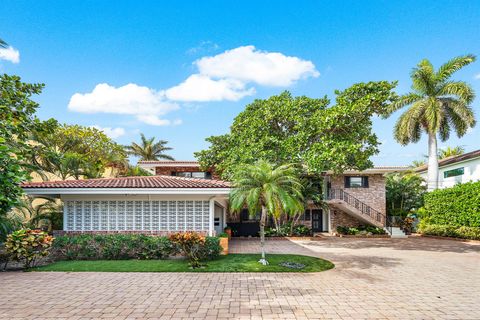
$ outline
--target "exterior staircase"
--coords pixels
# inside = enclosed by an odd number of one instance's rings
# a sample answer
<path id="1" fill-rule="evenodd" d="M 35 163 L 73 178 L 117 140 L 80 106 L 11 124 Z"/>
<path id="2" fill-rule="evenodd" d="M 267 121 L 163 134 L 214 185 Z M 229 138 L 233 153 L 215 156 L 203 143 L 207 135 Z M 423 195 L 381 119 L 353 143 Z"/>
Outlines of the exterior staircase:
<path id="1" fill-rule="evenodd" d="M 351 215 L 352 216 L 368 224 L 383 228 L 386 226 L 386 215 L 374 209 L 365 203 L 356 198 L 342 189 L 330 189 L 327 195 L 326 200 L 327 204 L 331 205 L 336 208 Z"/>
<path id="2" fill-rule="evenodd" d="M 400 227 L 385 227 L 384 229 L 389 235 L 390 233 L 391 238 L 408 238 L 408 237 Z"/>

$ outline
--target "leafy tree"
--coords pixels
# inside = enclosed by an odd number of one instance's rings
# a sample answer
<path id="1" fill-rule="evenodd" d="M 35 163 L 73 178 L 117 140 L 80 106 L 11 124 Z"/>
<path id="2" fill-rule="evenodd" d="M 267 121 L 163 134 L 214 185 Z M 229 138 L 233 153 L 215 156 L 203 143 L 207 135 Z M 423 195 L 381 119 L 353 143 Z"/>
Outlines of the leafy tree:
<path id="1" fill-rule="evenodd" d="M 230 194 L 230 204 L 232 211 L 237 212 L 247 206 L 250 215 L 254 215 L 261 210 L 260 225 L 260 232 L 262 257 L 259 262 L 265 265 L 268 263 L 265 257 L 265 226 L 268 214 L 274 216 L 282 212 L 291 213 L 303 212 L 302 184 L 298 176 L 297 170 L 291 165 L 284 165 L 276 167 L 268 162 L 261 160 L 252 165 L 246 165 L 239 168 L 234 177 L 233 182 L 233 188 Z"/>
<path id="2" fill-rule="evenodd" d="M 39 105 L 30 98 L 34 95 L 40 94 L 44 85 L 23 83 L 19 76 L 10 76 L 5 74 L 0 76 L 0 184 L 0 220 L 3 221 L 1 228 L 5 227 L 9 223 L 5 218 L 10 209 L 18 204 L 23 191 L 19 186 L 21 182 L 26 181 L 29 177 L 27 170 L 25 168 L 25 157 L 31 152 L 31 146 L 25 142 L 30 131 L 39 123 L 34 114 Z"/>
<path id="3" fill-rule="evenodd" d="M 161 159 L 174 160 L 174 158 L 169 155 L 165 154 L 165 151 L 172 150 L 172 148 L 165 146 L 169 141 L 161 140 L 155 142 L 155 137 L 148 139 L 141 133 L 141 143 L 140 145 L 134 142 L 132 142 L 130 146 L 125 146 L 125 149 L 129 155 L 140 157 L 140 160 L 145 161 L 153 161 Z"/>
<path id="4" fill-rule="evenodd" d="M 426 186 L 422 177 L 415 173 L 411 172 L 405 173 L 392 173 L 386 175 L 386 190 L 387 212 L 389 215 L 393 216 L 397 215 L 404 216 L 413 209 L 418 209 L 423 206 L 423 197 L 426 192 Z"/>
<path id="5" fill-rule="evenodd" d="M 465 149 L 461 146 L 457 146 L 453 147 L 447 147 L 443 149 L 440 149 L 439 154 L 439 159 L 443 159 L 448 157 L 461 155 L 465 153 Z"/>
<path id="6" fill-rule="evenodd" d="M 372 166 L 370 156 L 378 153 L 378 140 L 372 129 L 372 115 L 384 113 L 388 104 L 392 102 L 395 96 L 392 90 L 396 84 L 383 81 L 357 84 L 344 91 L 337 91 L 336 104 L 330 107 L 328 98 L 315 99 L 306 97 L 294 97 L 288 92 L 262 100 L 258 99 L 246 106 L 245 110 L 236 117 L 229 133 L 219 136 L 213 136 L 206 139 L 210 144 L 210 148 L 194 154 L 204 168 L 214 167 L 224 179 L 230 179 L 237 166 L 254 163 L 260 158 L 277 165 L 288 163 L 298 163 L 303 165 L 309 173 L 318 173 L 328 169 L 338 173 L 348 169 L 362 170 Z"/>
<path id="7" fill-rule="evenodd" d="M 387 112 L 388 115 L 406 106 L 411 106 L 399 118 L 394 129 L 394 137 L 400 144 L 405 145 L 411 142 L 415 143 L 419 141 L 423 131 L 428 135 L 428 177 L 427 182 L 429 190 L 438 189 L 438 159 L 437 134 L 443 142 L 449 138 L 452 128 L 460 138 L 471 128 L 475 125 L 475 117 L 471 105 L 475 96 L 474 92 L 470 85 L 464 82 L 449 80 L 453 74 L 465 66 L 475 61 L 475 56 L 469 55 L 454 58 L 443 65 L 436 71 L 428 60 L 422 60 L 411 73 L 412 85 L 413 92 L 404 95 L 390 105 Z"/>
<path id="8" fill-rule="evenodd" d="M 50 178 L 44 173 L 49 173 L 59 177 L 64 180 L 70 177 L 77 179 L 84 177 L 93 178 L 101 176 L 107 166 L 118 164 L 123 166 L 126 160 L 126 155 L 122 147 L 112 140 L 101 131 L 95 128 L 73 125 L 59 124 L 55 119 L 51 119 L 42 123 L 37 129 L 32 132 L 31 139 L 33 142 L 33 148 L 32 161 L 38 168 L 37 172 L 45 179 Z"/>

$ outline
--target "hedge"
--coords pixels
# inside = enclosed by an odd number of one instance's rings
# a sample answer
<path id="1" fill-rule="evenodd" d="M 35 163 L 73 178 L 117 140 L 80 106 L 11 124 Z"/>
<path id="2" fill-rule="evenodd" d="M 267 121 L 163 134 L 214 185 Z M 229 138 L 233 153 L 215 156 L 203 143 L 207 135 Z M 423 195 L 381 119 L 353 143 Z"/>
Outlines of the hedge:
<path id="1" fill-rule="evenodd" d="M 179 249 L 169 238 L 161 236 L 153 236 L 137 234 L 83 234 L 81 235 L 71 235 L 57 236 L 53 242 L 52 253 L 55 260 L 114 260 L 137 259 L 166 259 L 179 253 Z M 220 254 L 221 248 L 219 244 L 219 239 L 215 237 L 206 237 L 204 248 L 202 248 L 202 259 L 212 259 L 216 257 Z"/>
<path id="2" fill-rule="evenodd" d="M 464 226 L 458 227 L 448 225 L 428 224 L 424 222 L 419 224 L 417 229 L 421 234 L 437 236 L 452 237 L 457 238 L 477 240 L 480 240 L 480 227 L 468 227 Z"/>
<path id="3" fill-rule="evenodd" d="M 451 188 L 443 189 L 439 189 L 426 194 L 425 199 L 424 207 L 421 211 L 422 221 L 427 224 L 460 227 L 480 227 L 480 181 L 478 182 L 471 182 L 457 185 Z"/>

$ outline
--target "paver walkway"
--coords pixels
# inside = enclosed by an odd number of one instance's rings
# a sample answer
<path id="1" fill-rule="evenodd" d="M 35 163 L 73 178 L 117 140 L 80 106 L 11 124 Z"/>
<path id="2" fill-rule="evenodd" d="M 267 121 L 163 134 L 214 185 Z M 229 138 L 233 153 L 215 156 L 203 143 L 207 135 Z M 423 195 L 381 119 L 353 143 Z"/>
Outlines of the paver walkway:
<path id="1" fill-rule="evenodd" d="M 0 273 L 0 319 L 14 319 L 18 318 L 39 319 L 63 318 L 74 319 L 108 318 L 117 319 L 179 319 L 183 318 L 210 319 L 268 319 L 480 319 L 480 244 L 421 238 L 397 239 L 345 239 L 333 238 L 319 241 L 267 241 L 268 252 L 297 253 L 323 257 L 336 263 L 336 268 L 322 273 L 302 274 L 207 273 L 201 274 L 175 273 L 68 273 L 12 272 Z M 231 242 L 231 252 L 257 252 L 259 242 L 251 240 Z"/>

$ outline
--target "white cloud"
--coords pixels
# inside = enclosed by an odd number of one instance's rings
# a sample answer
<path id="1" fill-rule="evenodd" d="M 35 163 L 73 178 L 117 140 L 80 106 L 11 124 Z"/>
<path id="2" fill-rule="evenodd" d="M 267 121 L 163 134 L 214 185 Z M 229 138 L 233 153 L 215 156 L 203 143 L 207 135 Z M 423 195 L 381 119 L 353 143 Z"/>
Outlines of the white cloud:
<path id="1" fill-rule="evenodd" d="M 285 87 L 291 85 L 300 79 L 304 79 L 310 77 L 318 77 L 319 73 L 312 62 L 292 56 L 287 56 L 278 52 L 270 52 L 258 50 L 252 45 L 239 47 L 211 57 L 204 57 L 198 60 L 194 63 L 198 68 L 200 74 L 214 78 L 230 78 L 240 80 L 246 82 L 253 82 L 260 85 Z"/>
<path id="2" fill-rule="evenodd" d="M 194 47 L 191 48 L 186 51 L 187 54 L 199 54 L 205 52 L 209 52 L 214 51 L 220 48 L 219 45 L 213 42 L 208 40 L 209 41 L 201 41 L 198 46 Z"/>
<path id="3" fill-rule="evenodd" d="M 75 93 L 71 98 L 68 107 L 70 110 L 83 113 L 100 113 L 123 114 L 134 115 L 140 121 L 153 125 L 166 125 L 170 124 L 170 120 L 165 120 L 158 117 L 179 108 L 177 104 L 166 101 L 163 93 L 149 88 L 131 83 L 117 88 L 104 83 L 98 85 L 89 93 Z"/>
<path id="4" fill-rule="evenodd" d="M 479 73 L 475 75 L 474 78 L 474 79 L 479 80 L 480 80 L 480 73 Z"/>
<path id="5" fill-rule="evenodd" d="M 14 47 L 9 46 L 8 48 L 0 48 L 0 59 L 9 61 L 16 64 L 17 63 L 19 63 L 20 59 L 20 54 L 18 50 L 13 48 Z"/>
<path id="6" fill-rule="evenodd" d="M 195 61 L 194 65 L 198 67 L 198 73 L 191 75 L 184 81 L 178 85 L 164 91 L 168 99 L 176 101 L 196 101 L 200 102 L 229 100 L 237 101 L 246 96 L 255 94 L 255 87 L 246 88 L 248 84 L 255 84 L 264 86 L 287 87 L 299 80 L 311 77 L 318 77 L 319 73 L 312 62 L 277 52 L 269 52 L 258 50 L 253 46 L 242 46 L 214 56 L 204 57 Z"/>
<path id="7" fill-rule="evenodd" d="M 237 101 L 244 97 L 255 93 L 255 89 L 251 88 L 247 89 L 244 82 L 233 79 L 225 79 L 213 80 L 205 75 L 195 74 L 189 77 L 183 82 L 176 86 L 166 90 L 165 94 L 168 99 L 179 101 L 198 101 L 202 102 L 211 101 L 220 101 L 224 100 Z"/>
<path id="8" fill-rule="evenodd" d="M 114 139 L 119 137 L 125 135 L 125 129 L 120 127 L 115 128 L 107 127 L 102 127 L 98 125 L 94 125 L 90 127 L 92 127 L 104 132 L 109 137 Z"/>

